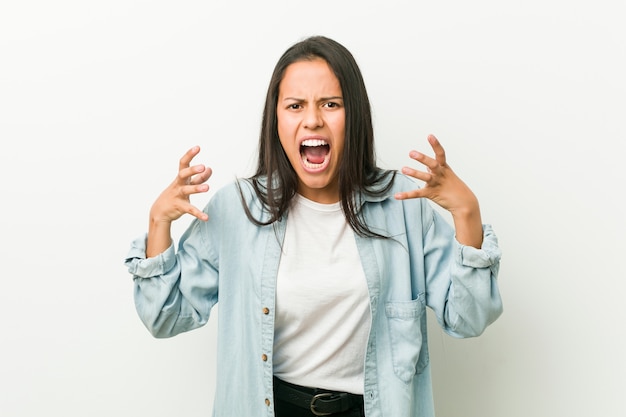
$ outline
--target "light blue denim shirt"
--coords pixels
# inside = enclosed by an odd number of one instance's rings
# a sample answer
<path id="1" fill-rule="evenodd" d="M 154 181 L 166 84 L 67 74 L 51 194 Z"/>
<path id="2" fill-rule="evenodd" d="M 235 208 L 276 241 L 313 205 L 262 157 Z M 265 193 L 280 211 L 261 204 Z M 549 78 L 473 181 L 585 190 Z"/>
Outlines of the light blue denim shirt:
<path id="1" fill-rule="evenodd" d="M 464 246 L 456 241 L 453 229 L 425 199 L 395 200 L 394 192 L 413 189 L 418 186 L 409 178 L 398 174 L 393 187 L 381 197 L 360 197 L 362 214 L 370 229 L 386 234 L 390 239 L 355 237 L 368 286 L 372 319 L 364 366 L 364 393 L 365 409 L 367 417 L 434 417 L 426 327 L 426 306 L 432 309 L 441 327 L 454 338 L 479 336 L 503 311 L 496 279 L 501 259 L 496 237 L 489 225 L 485 225 L 482 249 Z M 195 220 L 181 237 L 177 250 L 172 246 L 156 257 L 145 259 L 145 235 L 134 241 L 126 261 L 129 272 L 134 276 L 135 302 L 139 316 L 151 333 L 158 338 L 168 337 L 203 326 L 209 318 L 211 308 L 219 301 L 217 353 L 217 384 L 213 412 L 214 417 L 273 416 L 273 369 L 274 316 L 276 280 L 287 218 L 268 226 L 255 226 L 245 215 L 235 183 L 218 190 L 204 210 L 210 216 L 207 222 Z M 263 212 L 248 183 L 240 181 L 253 215 L 260 219 Z"/>

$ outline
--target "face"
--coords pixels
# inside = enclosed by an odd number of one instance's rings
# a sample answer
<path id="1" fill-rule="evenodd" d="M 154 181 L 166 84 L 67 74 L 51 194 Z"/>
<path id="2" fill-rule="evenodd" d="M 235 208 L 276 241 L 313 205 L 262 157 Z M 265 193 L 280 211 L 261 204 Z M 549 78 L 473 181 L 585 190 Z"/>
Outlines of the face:
<path id="1" fill-rule="evenodd" d="M 333 203 L 339 201 L 340 197 L 338 182 L 338 168 L 343 150 L 345 130 L 345 112 L 342 92 L 339 81 L 324 59 L 315 59 L 310 61 L 299 61 L 288 66 L 279 87 L 277 110 L 278 132 L 281 144 L 298 177 L 298 193 L 311 200 L 322 203 Z"/>

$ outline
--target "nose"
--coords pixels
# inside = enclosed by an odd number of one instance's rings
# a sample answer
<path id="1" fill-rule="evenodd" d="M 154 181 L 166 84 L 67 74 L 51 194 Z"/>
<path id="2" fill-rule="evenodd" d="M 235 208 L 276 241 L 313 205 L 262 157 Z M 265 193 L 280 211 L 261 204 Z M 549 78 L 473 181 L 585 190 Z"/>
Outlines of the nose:
<path id="1" fill-rule="evenodd" d="M 322 117 L 321 110 L 315 106 L 310 106 L 305 109 L 303 124 L 305 128 L 311 129 L 315 129 L 323 126 L 324 122 Z"/>

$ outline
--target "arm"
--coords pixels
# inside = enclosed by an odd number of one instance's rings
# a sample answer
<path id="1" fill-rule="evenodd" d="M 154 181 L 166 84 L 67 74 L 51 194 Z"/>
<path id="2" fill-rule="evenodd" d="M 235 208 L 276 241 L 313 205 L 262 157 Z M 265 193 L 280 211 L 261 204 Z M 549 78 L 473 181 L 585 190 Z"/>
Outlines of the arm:
<path id="1" fill-rule="evenodd" d="M 205 323 L 208 318 L 211 307 L 217 302 L 217 274 L 215 258 L 209 252 L 203 237 L 207 235 L 208 215 L 189 204 L 189 196 L 194 193 L 205 192 L 209 189 L 204 182 L 211 176 L 211 170 L 203 165 L 190 166 L 190 162 L 199 151 L 199 147 L 193 147 L 180 159 L 178 176 L 161 194 L 154 203 L 150 211 L 150 222 L 148 234 L 134 241 L 125 262 L 134 279 L 135 287 L 134 298 L 137 311 L 142 321 L 155 337 L 167 337 L 199 327 Z M 171 233 L 171 223 L 180 217 L 185 213 L 189 213 L 197 218 L 183 235 L 177 254 L 172 242 Z"/>
<path id="2" fill-rule="evenodd" d="M 159 338 L 170 337 L 203 326 L 208 321 L 211 309 L 217 303 L 219 279 L 218 262 L 216 255 L 206 238 L 213 230 L 208 230 L 212 223 L 195 220 L 182 236 L 177 250 L 172 243 L 163 253 L 151 258 L 145 258 L 145 247 L 146 239 L 142 236 L 134 241 L 125 263 L 134 280 L 134 300 L 137 313 L 141 320 L 152 335 Z"/>
<path id="3" fill-rule="evenodd" d="M 449 334 L 455 337 L 474 337 L 479 335 L 501 315 L 503 308 L 497 280 L 501 255 L 496 236 L 489 224 L 483 226 L 483 241 L 480 249 L 464 245 L 452 238 L 452 228 L 438 213 L 431 211 L 433 222 L 424 236 L 424 266 L 426 282 L 426 303 L 434 312 L 442 328 Z"/>
<path id="4" fill-rule="evenodd" d="M 470 337 L 478 335 L 502 313 L 502 303 L 497 284 L 497 278 L 501 254 L 496 237 L 490 225 L 483 225 L 477 198 L 467 185 L 455 174 L 447 163 L 444 149 L 436 138 L 431 135 L 427 138 L 435 153 L 435 157 L 431 158 L 417 151 L 410 151 L 410 157 L 426 166 L 426 173 L 405 166 L 401 172 L 426 183 L 423 188 L 398 193 L 394 196 L 400 200 L 415 198 L 427 198 L 447 210 L 452 214 L 456 239 L 452 239 L 450 227 L 436 212 L 432 213 L 433 223 L 424 237 L 425 247 L 425 262 L 427 294 L 427 304 L 433 309 L 442 328 L 448 333 L 456 337 Z"/>

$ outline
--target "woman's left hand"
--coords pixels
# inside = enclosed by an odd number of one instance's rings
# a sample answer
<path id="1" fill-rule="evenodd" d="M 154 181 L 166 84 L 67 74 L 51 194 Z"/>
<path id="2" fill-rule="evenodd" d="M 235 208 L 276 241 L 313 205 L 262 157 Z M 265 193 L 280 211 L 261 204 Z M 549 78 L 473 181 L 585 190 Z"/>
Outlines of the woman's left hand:
<path id="1" fill-rule="evenodd" d="M 424 182 L 423 187 L 408 191 L 396 193 L 394 198 L 401 200 L 415 198 L 427 198 L 434 202 L 451 213 L 454 221 L 458 240 L 462 243 L 476 247 L 480 247 L 482 240 L 482 228 L 479 204 L 475 195 L 467 185 L 458 177 L 447 163 L 445 152 L 437 138 L 433 135 L 429 135 L 428 140 L 435 154 L 434 158 L 414 150 L 409 153 L 409 157 L 422 164 L 426 167 L 426 171 L 422 171 L 406 166 L 402 168 L 402 173 Z"/>
<path id="2" fill-rule="evenodd" d="M 396 193 L 395 198 L 401 200 L 413 198 L 428 198 L 454 215 L 457 212 L 464 212 L 478 209 L 478 201 L 471 189 L 458 177 L 447 163 L 444 149 L 438 140 L 434 135 L 429 135 L 428 140 L 435 154 L 434 159 L 420 152 L 413 150 L 409 153 L 410 158 L 426 166 L 426 171 L 422 171 L 406 166 L 402 168 L 402 173 L 424 182 L 423 187 L 409 191 Z"/>

